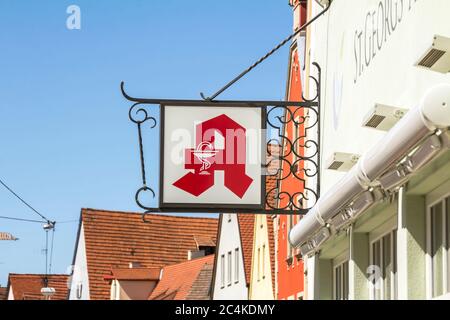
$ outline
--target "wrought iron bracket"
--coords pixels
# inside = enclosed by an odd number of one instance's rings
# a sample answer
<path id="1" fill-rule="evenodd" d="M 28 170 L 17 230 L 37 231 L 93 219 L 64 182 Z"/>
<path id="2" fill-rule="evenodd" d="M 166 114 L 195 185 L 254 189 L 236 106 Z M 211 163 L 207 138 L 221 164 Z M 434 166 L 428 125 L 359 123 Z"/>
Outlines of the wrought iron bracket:
<path id="1" fill-rule="evenodd" d="M 272 134 L 266 139 L 267 163 L 263 164 L 264 167 L 275 166 L 276 170 L 265 175 L 262 183 L 266 186 L 267 179 L 275 180 L 274 186 L 265 190 L 264 199 L 265 203 L 261 210 L 239 208 L 214 208 L 213 204 L 209 208 L 188 207 L 171 208 L 170 212 L 203 212 L 216 213 L 227 212 L 277 214 L 305 214 L 315 203 L 320 195 L 320 142 L 321 69 L 318 64 L 314 63 L 317 72 L 317 76 L 309 76 L 315 87 L 315 93 L 312 98 L 302 97 L 302 101 L 233 101 L 154 99 L 132 97 L 126 92 L 124 82 L 121 83 L 121 91 L 124 98 L 133 103 L 129 110 L 129 120 L 137 126 L 142 186 L 136 191 L 135 198 L 137 205 L 148 213 L 169 211 L 160 206 L 151 207 L 143 203 L 142 198 L 144 192 L 156 199 L 155 187 L 160 185 L 156 178 L 150 185 L 146 171 L 146 163 L 143 132 L 143 127 L 148 124 L 149 128 L 155 129 L 158 125 L 158 116 L 153 113 L 160 111 L 160 107 L 166 105 L 210 107 L 212 108 L 221 106 L 234 107 L 259 107 L 265 111 L 266 127 Z M 294 139 L 287 134 L 285 129 L 289 126 L 294 126 L 301 129 L 302 134 Z M 288 183 L 295 188 L 286 188 L 282 183 Z M 274 145 L 279 152 L 273 153 Z M 313 186 L 307 183 L 314 180 Z M 161 140 L 161 132 L 157 132 Z"/>

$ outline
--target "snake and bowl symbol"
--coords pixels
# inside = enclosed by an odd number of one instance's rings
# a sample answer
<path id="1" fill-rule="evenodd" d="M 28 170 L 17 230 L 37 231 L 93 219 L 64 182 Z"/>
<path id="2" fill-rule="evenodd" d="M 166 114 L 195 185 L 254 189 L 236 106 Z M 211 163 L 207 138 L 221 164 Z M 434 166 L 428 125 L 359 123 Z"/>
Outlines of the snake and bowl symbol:
<path id="1" fill-rule="evenodd" d="M 199 175 L 200 174 L 206 175 L 210 175 L 210 174 L 207 170 L 211 167 L 211 163 L 209 159 L 215 156 L 219 151 L 215 150 L 214 147 L 211 142 L 204 141 L 199 144 L 196 149 L 193 153 L 201 162 L 202 164 L 202 168 L 201 166 Z"/>

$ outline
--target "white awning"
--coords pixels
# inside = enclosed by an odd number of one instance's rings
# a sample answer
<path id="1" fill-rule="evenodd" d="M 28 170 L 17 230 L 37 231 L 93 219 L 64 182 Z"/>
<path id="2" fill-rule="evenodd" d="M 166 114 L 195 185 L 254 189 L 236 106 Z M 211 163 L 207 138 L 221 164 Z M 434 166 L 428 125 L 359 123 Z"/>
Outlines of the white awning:
<path id="1" fill-rule="evenodd" d="M 430 89 L 425 95 L 419 106 L 409 111 L 387 134 L 382 140 L 369 150 L 347 174 L 325 194 L 320 198 L 316 204 L 308 213 L 291 231 L 289 235 L 289 240 L 294 247 L 300 247 L 303 255 L 316 251 L 331 235 L 330 226 L 342 225 L 353 220 L 360 214 L 383 197 L 383 194 L 406 182 L 412 174 L 422 167 L 440 152 L 448 146 L 448 139 L 445 133 L 450 126 L 450 84 L 443 84 Z"/>

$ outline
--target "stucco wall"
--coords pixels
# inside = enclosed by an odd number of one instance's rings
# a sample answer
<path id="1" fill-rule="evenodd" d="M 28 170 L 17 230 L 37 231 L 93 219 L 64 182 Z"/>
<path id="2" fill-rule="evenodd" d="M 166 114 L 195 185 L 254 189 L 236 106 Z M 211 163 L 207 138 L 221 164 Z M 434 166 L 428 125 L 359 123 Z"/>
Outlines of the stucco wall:
<path id="1" fill-rule="evenodd" d="M 243 263 L 241 242 L 238 224 L 237 215 L 235 214 L 223 214 L 221 221 L 218 249 L 215 270 L 213 300 L 248 300 L 248 289 L 246 283 Z M 227 284 L 227 253 L 231 250 L 233 262 L 232 261 L 233 275 L 232 283 L 229 287 Z M 239 248 L 240 255 L 239 256 L 239 278 L 237 284 L 234 280 L 234 253 L 236 248 Z M 225 255 L 225 286 L 221 287 L 221 271 L 220 260 L 222 255 Z"/>
<path id="2" fill-rule="evenodd" d="M 73 267 L 73 272 L 71 278 L 71 282 L 69 300 L 90 300 L 89 289 L 89 283 L 87 265 L 86 252 L 84 232 L 84 227 L 85 226 L 81 225 L 81 229 L 79 235 L 78 244 L 76 254 L 75 263 Z M 77 287 L 81 284 L 82 286 L 82 293 L 80 298 L 77 297 Z"/>
<path id="3" fill-rule="evenodd" d="M 256 222 L 254 228 L 254 243 L 252 257 L 251 278 L 250 282 L 249 297 L 250 300 L 274 300 L 274 292 L 273 288 L 271 267 L 267 219 L 266 215 L 256 215 Z M 259 257 L 260 261 L 258 263 L 258 248 L 261 252 Z M 260 275 L 258 278 L 258 264 L 260 269 Z M 265 255 L 261 254 L 265 249 Z M 262 270 L 264 264 L 264 272 Z"/>
<path id="4" fill-rule="evenodd" d="M 419 68 L 414 66 L 432 44 L 435 34 L 450 38 L 448 15 L 450 11 L 450 0 L 334 0 L 328 13 L 313 24 L 310 30 L 310 62 L 318 62 L 322 68 L 322 105 L 321 109 L 322 139 L 321 189 L 323 194 L 346 174 L 324 168 L 327 158 L 334 152 L 345 152 L 363 155 L 387 133 L 363 127 L 363 119 L 376 103 L 409 109 L 417 106 L 427 90 L 437 84 L 450 82 L 450 75 Z M 425 195 L 439 185 L 443 176 L 449 176 L 442 161 L 438 161 L 425 168 L 409 183 L 398 209 L 396 203 L 387 204 L 390 211 L 399 221 L 397 237 L 398 267 L 398 294 L 401 299 L 420 299 L 425 297 L 426 270 L 425 265 Z M 368 299 L 368 290 L 366 269 L 369 263 L 369 238 L 375 227 L 383 223 L 384 212 L 367 212 L 358 219 L 356 231 L 352 229 L 350 242 L 351 256 L 349 267 L 351 299 Z M 319 259 L 313 257 L 308 259 L 308 293 L 319 298 L 317 278 L 310 273 L 318 273 Z M 312 7 L 311 18 L 323 10 L 315 1 L 311 1 Z M 315 87 L 309 84 L 310 97 L 314 95 Z M 334 236 L 329 242 L 336 241 Z"/>
<path id="5" fill-rule="evenodd" d="M 416 106 L 429 88 L 436 84 L 450 81 L 450 75 L 434 72 L 413 66 L 431 45 L 435 34 L 450 37 L 448 18 L 450 10 L 450 0 L 419 0 L 415 1 L 403 0 L 334 0 L 328 13 L 315 22 L 311 29 L 311 62 L 319 62 L 323 71 L 321 120 L 322 124 L 322 157 L 325 161 L 334 151 L 363 154 L 386 134 L 385 132 L 362 127 L 363 120 L 375 103 L 379 103 L 409 109 Z M 322 169 L 322 194 L 342 177 L 344 173 Z M 389 29 L 386 20 L 377 29 L 377 22 L 372 27 L 372 15 L 386 18 L 386 13 L 391 12 L 395 20 L 389 20 Z M 314 1 L 310 1 L 313 5 L 313 16 L 323 9 Z M 364 48 L 366 49 L 368 65 L 365 60 Z M 379 50 L 377 40 L 381 41 Z M 315 91 L 312 84 L 310 90 Z"/>

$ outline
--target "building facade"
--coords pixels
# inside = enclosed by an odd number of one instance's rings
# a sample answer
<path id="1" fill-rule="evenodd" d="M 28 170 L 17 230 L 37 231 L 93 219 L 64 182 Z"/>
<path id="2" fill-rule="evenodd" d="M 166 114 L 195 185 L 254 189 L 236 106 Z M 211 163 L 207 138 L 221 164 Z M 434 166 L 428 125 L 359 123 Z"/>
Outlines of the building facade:
<path id="1" fill-rule="evenodd" d="M 274 237 L 273 220 L 269 215 L 259 214 L 255 214 L 254 235 L 254 243 L 252 253 L 251 273 L 249 291 L 249 300 L 275 300 L 275 266 Z"/>
<path id="2" fill-rule="evenodd" d="M 105 281 L 105 277 L 110 278 L 115 272 L 119 274 L 132 267 L 131 273 L 140 275 L 138 269 L 143 268 L 147 270 L 157 268 L 162 268 L 213 254 L 215 252 L 218 218 L 204 218 L 135 213 L 90 209 L 82 209 L 73 263 L 73 270 L 71 276 L 69 296 L 69 300 L 108 300 L 112 298 L 141 298 L 153 288 L 151 282 L 160 281 L 153 275 L 149 278 L 143 278 L 136 288 L 135 279 L 122 278 L 121 289 L 128 289 L 121 291 L 120 296 L 112 289 L 111 284 L 119 284 L 116 277 Z M 142 281 L 147 282 L 142 285 Z"/>
<path id="3" fill-rule="evenodd" d="M 308 63 L 317 62 L 322 66 L 321 148 L 322 152 L 321 179 L 322 196 L 319 201 L 294 228 L 290 236 L 292 243 L 300 248 L 306 261 L 307 299 L 438 299 L 450 297 L 450 254 L 449 250 L 450 228 L 450 154 L 448 147 L 450 80 L 450 23 L 447 16 L 450 11 L 450 2 L 445 0 L 334 0 L 326 14 L 308 29 L 310 45 L 307 49 Z M 309 4 L 309 19 L 315 16 L 325 9 L 317 2 L 312 0 Z M 308 94 L 316 90 L 309 84 Z"/>
<path id="4" fill-rule="evenodd" d="M 212 286 L 212 296 L 214 300 L 249 300 L 249 293 L 250 275 L 254 232 L 254 224 L 255 216 L 252 214 L 221 214 L 219 220 L 217 247 L 214 268 Z"/>

